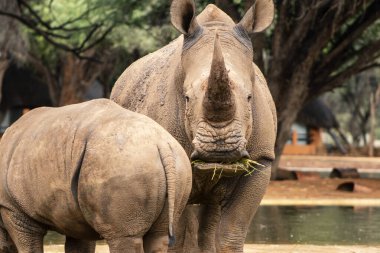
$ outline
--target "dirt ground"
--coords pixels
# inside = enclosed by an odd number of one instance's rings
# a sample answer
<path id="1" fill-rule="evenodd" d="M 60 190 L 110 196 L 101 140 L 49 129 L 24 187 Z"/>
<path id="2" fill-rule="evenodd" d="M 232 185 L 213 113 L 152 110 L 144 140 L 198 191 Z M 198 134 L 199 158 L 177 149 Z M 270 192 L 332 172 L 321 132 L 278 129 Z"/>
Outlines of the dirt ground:
<path id="1" fill-rule="evenodd" d="M 303 245 L 278 245 L 250 244 L 246 244 L 244 250 L 245 253 L 306 253 L 343 253 L 380 253 L 380 247 L 374 246 L 325 246 Z M 51 246 L 45 246 L 45 253 L 59 253 L 63 252 L 63 245 L 53 245 Z M 104 245 L 98 245 L 96 249 L 96 253 L 109 253 L 108 246 Z"/>
<path id="2" fill-rule="evenodd" d="M 380 179 L 327 179 L 305 180 L 301 181 L 297 180 L 271 181 L 266 193 L 265 198 L 356 198 L 363 199 L 367 198 L 371 199 L 376 198 L 380 198 Z M 353 182 L 355 186 L 353 192 L 349 192 L 337 190 L 338 185 L 346 182 Z"/>
<path id="3" fill-rule="evenodd" d="M 365 205 L 380 206 L 380 179 L 370 179 L 362 178 L 352 179 L 348 178 L 344 179 L 340 179 L 320 178 L 321 173 L 330 173 L 333 168 L 355 168 L 361 177 L 365 173 L 379 173 L 380 169 L 380 157 L 359 157 L 317 156 L 311 156 L 282 155 L 280 162 L 280 166 L 285 177 L 296 173 L 298 180 L 272 181 L 263 200 L 262 204 L 268 204 L 272 205 L 279 204 L 296 204 L 339 205 Z M 338 186 L 344 183 L 352 183 L 353 192 L 337 190 Z"/>
<path id="4" fill-rule="evenodd" d="M 358 206 L 380 206 L 380 179 L 320 179 L 316 180 L 306 180 L 302 181 L 296 180 L 272 181 L 269 186 L 261 204 L 264 205 L 335 205 Z M 343 183 L 354 183 L 354 188 L 353 192 L 349 192 L 337 190 L 338 186 Z"/>

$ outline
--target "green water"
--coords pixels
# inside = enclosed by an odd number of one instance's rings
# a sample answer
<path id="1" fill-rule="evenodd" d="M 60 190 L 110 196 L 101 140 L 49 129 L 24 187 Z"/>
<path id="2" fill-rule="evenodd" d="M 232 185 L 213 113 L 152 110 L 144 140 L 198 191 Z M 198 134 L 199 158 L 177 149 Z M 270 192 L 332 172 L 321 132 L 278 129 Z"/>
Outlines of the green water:
<path id="1" fill-rule="evenodd" d="M 282 244 L 304 244 L 327 245 L 351 245 L 355 244 L 362 245 L 380 245 L 380 207 L 370 207 L 360 208 L 335 206 L 307 207 L 285 206 L 261 206 L 258 211 L 251 226 L 245 243 Z M 54 232 L 49 232 L 45 239 L 45 244 L 64 244 L 64 237 Z"/>
<path id="2" fill-rule="evenodd" d="M 380 207 L 368 207 L 362 208 L 334 206 L 307 207 L 287 206 L 261 206 L 258 211 L 252 224 L 245 243 L 296 244 L 335 245 L 351 245 L 355 244 L 362 245 L 380 245 Z"/>

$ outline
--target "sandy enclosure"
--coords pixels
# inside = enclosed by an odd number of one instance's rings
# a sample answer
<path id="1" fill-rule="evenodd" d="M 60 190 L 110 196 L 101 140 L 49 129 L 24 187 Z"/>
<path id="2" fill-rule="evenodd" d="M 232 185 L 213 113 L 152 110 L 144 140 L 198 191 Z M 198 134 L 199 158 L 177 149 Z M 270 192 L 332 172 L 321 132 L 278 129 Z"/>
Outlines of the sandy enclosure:
<path id="1" fill-rule="evenodd" d="M 380 179 L 330 179 L 326 178 L 325 179 L 298 181 L 300 180 L 271 181 L 262 201 L 260 205 L 298 205 L 341 206 L 380 206 Z M 353 182 L 359 190 L 352 192 L 338 191 L 337 186 L 346 182 Z"/>
<path id="2" fill-rule="evenodd" d="M 282 245 L 246 244 L 244 252 L 247 253 L 266 253 L 270 252 L 293 253 L 329 253 L 380 253 L 380 246 L 325 246 L 303 245 Z M 45 246 L 45 253 L 63 253 L 63 245 L 53 245 L 51 246 Z M 98 245 L 96 249 L 96 253 L 109 253 L 108 246 L 104 245 Z"/>

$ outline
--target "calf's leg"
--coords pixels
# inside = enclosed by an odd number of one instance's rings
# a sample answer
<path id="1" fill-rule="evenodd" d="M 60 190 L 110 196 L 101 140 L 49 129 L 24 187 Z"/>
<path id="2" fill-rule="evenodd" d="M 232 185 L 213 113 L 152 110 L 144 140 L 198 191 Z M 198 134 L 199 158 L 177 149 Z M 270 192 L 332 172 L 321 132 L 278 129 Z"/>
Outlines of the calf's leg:
<path id="1" fill-rule="evenodd" d="M 47 231 L 46 229 L 26 215 L 18 211 L 14 211 L 7 209 L 1 209 L 1 215 L 4 225 L 16 247 L 18 253 L 43 253 L 43 238 Z"/>
<path id="2" fill-rule="evenodd" d="M 5 228 L 0 215 L 0 253 L 17 253 L 17 251 L 15 246 L 13 242 Z"/>
<path id="3" fill-rule="evenodd" d="M 168 212 L 168 202 L 166 201 L 163 209 L 158 218 L 149 230 L 147 234 L 143 237 L 144 251 L 146 253 L 165 253 L 168 251 L 169 239 L 168 235 L 169 231 L 168 229 L 169 225 Z M 174 244 L 174 238 L 172 238 L 173 242 Z"/>

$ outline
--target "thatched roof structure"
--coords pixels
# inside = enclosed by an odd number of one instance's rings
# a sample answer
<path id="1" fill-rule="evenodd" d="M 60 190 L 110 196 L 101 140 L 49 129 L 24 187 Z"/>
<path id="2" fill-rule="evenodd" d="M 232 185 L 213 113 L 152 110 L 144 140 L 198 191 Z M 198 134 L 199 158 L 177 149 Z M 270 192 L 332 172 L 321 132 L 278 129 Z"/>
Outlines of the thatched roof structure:
<path id="1" fill-rule="evenodd" d="M 318 98 L 307 103 L 304 107 L 299 113 L 296 121 L 308 127 L 319 128 L 325 129 L 326 131 L 331 137 L 342 154 L 346 154 L 350 146 L 347 140 L 344 135 L 339 128 L 339 124 L 334 114 L 328 106 L 324 103 L 322 99 Z"/>
<path id="2" fill-rule="evenodd" d="M 322 99 L 318 98 L 307 103 L 304 107 L 299 113 L 296 121 L 309 127 L 329 129 L 335 128 L 339 128 L 339 124 L 337 121 L 335 116 L 329 107 L 324 103 Z"/>

